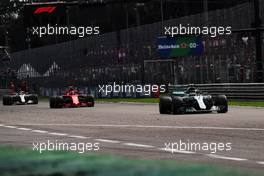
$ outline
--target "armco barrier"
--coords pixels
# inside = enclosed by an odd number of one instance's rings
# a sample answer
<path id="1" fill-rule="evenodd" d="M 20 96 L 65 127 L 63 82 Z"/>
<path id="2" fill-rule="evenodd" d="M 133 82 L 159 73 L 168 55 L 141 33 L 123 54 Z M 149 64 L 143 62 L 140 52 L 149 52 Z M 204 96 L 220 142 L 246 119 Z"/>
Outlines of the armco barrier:
<path id="1" fill-rule="evenodd" d="M 130 92 L 122 93 L 116 93 L 112 92 L 107 94 L 107 96 L 105 92 L 99 92 L 99 88 L 97 87 L 81 87 L 77 89 L 82 93 L 87 94 L 91 94 L 95 96 L 97 98 L 112 98 L 116 97 L 125 98 L 137 98 L 150 97 L 150 95 L 146 95 L 143 93 L 135 93 Z M 40 96 L 56 96 L 61 95 L 65 92 L 66 88 L 47 88 L 41 87 L 40 90 Z"/>
<path id="2" fill-rule="evenodd" d="M 195 84 L 195 88 L 196 87 L 202 91 L 211 94 L 224 94 L 230 99 L 236 99 L 255 100 L 264 100 L 264 83 L 221 83 L 217 84 Z M 174 91 L 172 90 L 186 88 L 188 85 L 173 85 L 169 86 L 169 92 Z"/>
<path id="3" fill-rule="evenodd" d="M 0 89 L 0 98 L 4 95 L 8 94 L 8 89 Z"/>
<path id="4" fill-rule="evenodd" d="M 196 87 L 202 91 L 211 94 L 224 94 L 230 99 L 234 99 L 255 100 L 264 100 L 264 83 L 222 83 L 218 84 L 195 84 L 195 88 Z M 58 95 L 62 94 L 65 89 L 61 89 L 57 88 L 56 89 L 46 88 L 41 88 L 40 91 L 40 95 L 45 96 L 49 96 Z M 90 93 L 95 95 L 95 97 L 106 97 L 105 95 L 99 95 L 98 92 L 97 88 L 92 88 L 84 87 L 86 88 L 81 88 L 81 92 L 86 93 Z M 189 85 L 173 85 L 169 86 L 169 92 L 170 92 L 176 89 L 184 89 Z M 8 89 L 0 89 L 0 97 L 3 95 L 8 93 Z M 134 94 L 136 95 L 125 95 L 126 98 L 127 97 L 145 97 L 142 95 L 138 95 Z M 125 97 L 122 94 L 116 95 L 111 95 L 114 97 Z M 110 95 L 107 97 L 111 97 Z"/>

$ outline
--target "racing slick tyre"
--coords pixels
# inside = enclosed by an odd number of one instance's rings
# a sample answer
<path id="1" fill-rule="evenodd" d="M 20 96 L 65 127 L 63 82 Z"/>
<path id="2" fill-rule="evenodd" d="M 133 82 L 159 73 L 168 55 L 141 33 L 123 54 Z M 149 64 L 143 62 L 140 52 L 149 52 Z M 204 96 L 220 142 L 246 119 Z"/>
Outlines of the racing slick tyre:
<path id="1" fill-rule="evenodd" d="M 227 99 L 225 95 L 219 95 L 215 97 L 214 96 L 214 100 L 215 104 L 213 104 L 219 108 L 217 111 L 219 113 L 226 113 L 228 110 L 228 103 Z"/>
<path id="2" fill-rule="evenodd" d="M 63 99 L 60 97 L 50 97 L 50 108 L 62 108 L 63 106 Z"/>
<path id="3" fill-rule="evenodd" d="M 13 104 L 13 100 L 12 97 L 8 96 L 3 96 L 3 105 L 12 105 Z"/>
<path id="4" fill-rule="evenodd" d="M 31 104 L 38 104 L 38 96 L 34 95 L 31 97 L 31 100 L 34 102 Z"/>
<path id="5" fill-rule="evenodd" d="M 51 108 L 56 108 L 56 97 L 50 97 L 49 101 L 50 107 Z"/>
<path id="6" fill-rule="evenodd" d="M 91 96 L 87 96 L 88 103 L 89 101 L 91 104 L 90 108 L 91 107 L 94 107 L 94 98 Z"/>
<path id="7" fill-rule="evenodd" d="M 161 98 L 160 96 L 159 106 L 159 110 L 160 114 L 169 114 L 171 113 L 172 101 L 171 97 L 167 96 L 162 96 Z"/>
<path id="8" fill-rule="evenodd" d="M 94 107 L 94 98 L 91 96 L 87 96 L 86 98 L 86 102 L 89 103 L 90 103 L 92 104 L 88 107 Z"/>
<path id="9" fill-rule="evenodd" d="M 185 108 L 184 108 L 182 99 L 181 99 L 178 97 L 173 97 L 172 100 L 172 113 L 175 114 L 181 114 L 185 113 Z"/>

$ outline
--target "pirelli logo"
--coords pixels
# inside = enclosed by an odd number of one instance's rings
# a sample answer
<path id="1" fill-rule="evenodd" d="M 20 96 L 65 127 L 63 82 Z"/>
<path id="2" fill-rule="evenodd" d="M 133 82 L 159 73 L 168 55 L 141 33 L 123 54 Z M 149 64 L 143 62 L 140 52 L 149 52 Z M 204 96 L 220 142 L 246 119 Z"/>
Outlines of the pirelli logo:
<path id="1" fill-rule="evenodd" d="M 44 7 L 40 7 L 36 8 L 36 11 L 35 9 L 34 14 L 49 13 L 53 13 L 56 8 L 56 6 L 48 6 Z"/>

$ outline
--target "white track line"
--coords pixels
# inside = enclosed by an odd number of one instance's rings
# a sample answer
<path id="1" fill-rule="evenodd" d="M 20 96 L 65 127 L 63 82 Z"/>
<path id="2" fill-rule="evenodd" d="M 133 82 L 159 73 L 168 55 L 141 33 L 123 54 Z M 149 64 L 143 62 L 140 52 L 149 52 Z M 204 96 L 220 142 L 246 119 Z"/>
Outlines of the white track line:
<path id="1" fill-rule="evenodd" d="M 16 129 L 20 130 L 29 131 L 34 131 L 32 129 L 28 128 L 23 128 L 21 127 L 20 129 L 20 127 Z"/>
<path id="2" fill-rule="evenodd" d="M 64 133 L 50 132 L 46 133 L 48 134 L 58 136 L 68 136 L 68 134 Z"/>
<path id="3" fill-rule="evenodd" d="M 168 152 L 173 154 L 174 153 L 190 154 L 196 154 L 196 152 L 183 150 L 169 149 L 163 148 L 159 148 L 159 150 Z"/>
<path id="4" fill-rule="evenodd" d="M 264 165 L 264 161 L 258 161 L 260 162 L 255 162 L 258 164 Z"/>
<path id="5" fill-rule="evenodd" d="M 3 126 L 7 128 L 15 129 L 18 128 L 16 126 L 12 126 L 6 125 L 8 126 Z"/>
<path id="6" fill-rule="evenodd" d="M 215 127 L 191 126 L 158 126 L 140 125 L 118 125 L 100 124 L 15 124 L 18 126 L 68 126 L 87 127 L 107 127 L 126 128 L 157 128 L 176 129 L 193 129 L 212 130 L 231 130 L 248 131 L 264 131 L 264 128 L 248 128 L 230 127 Z"/>
<path id="7" fill-rule="evenodd" d="M 147 148 L 156 148 L 154 146 L 142 144 L 134 143 L 122 143 L 123 145 L 130 146 L 138 147 Z"/>
<path id="8" fill-rule="evenodd" d="M 88 139 L 89 137 L 82 136 L 76 135 L 69 135 L 68 137 L 82 139 Z"/>
<path id="9" fill-rule="evenodd" d="M 248 159 L 241 158 L 231 157 L 222 156 L 214 154 L 207 154 L 207 156 L 214 158 L 222 159 L 226 160 L 241 161 L 247 161 Z"/>
<path id="10" fill-rule="evenodd" d="M 48 133 L 48 131 L 40 130 L 32 130 L 32 132 L 40 133 L 44 133 L 42 134 L 47 133 Z M 17 127 L 17 129 L 18 129 L 18 128 Z"/>
<path id="11" fill-rule="evenodd" d="M 120 141 L 111 140 L 107 139 L 93 139 L 95 140 L 108 143 L 121 143 L 122 145 L 129 146 L 144 148 L 153 148 L 158 150 L 170 152 L 173 154 L 173 153 L 190 154 L 196 154 L 196 152 L 188 151 L 175 150 L 171 151 L 167 149 L 163 148 L 158 148 L 154 146 L 150 145 L 141 144 L 135 143 L 123 143 Z M 43 133 L 52 135 L 57 136 L 63 136 L 81 139 L 88 139 L 89 137 L 82 136 L 76 135 L 69 135 L 65 133 L 50 132 L 42 130 L 35 130 L 28 128 L 24 128 L 15 126 L 0 124 L 1 127 L 26 131 L 29 131 L 37 133 Z M 222 159 L 226 160 L 239 161 L 249 161 L 248 159 L 232 157 L 222 156 L 214 154 L 200 154 L 213 158 Z M 264 165 L 264 163 L 263 161 L 259 161 L 254 163 Z M 130 125 L 124 125 L 127 126 L 132 126 Z M 198 128 L 196 127 L 191 127 L 194 128 Z M 209 127 L 205 128 L 208 129 L 208 128 Z M 123 124 L 122 126 L 124 126 Z M 153 127 L 152 125 L 151 127 Z M 164 127 L 163 125 L 162 127 Z M 172 125 L 171 127 L 173 127 Z"/>
<path id="12" fill-rule="evenodd" d="M 96 141 L 108 143 L 115 143 L 113 144 L 122 143 L 119 141 L 115 140 L 101 139 L 95 139 Z"/>

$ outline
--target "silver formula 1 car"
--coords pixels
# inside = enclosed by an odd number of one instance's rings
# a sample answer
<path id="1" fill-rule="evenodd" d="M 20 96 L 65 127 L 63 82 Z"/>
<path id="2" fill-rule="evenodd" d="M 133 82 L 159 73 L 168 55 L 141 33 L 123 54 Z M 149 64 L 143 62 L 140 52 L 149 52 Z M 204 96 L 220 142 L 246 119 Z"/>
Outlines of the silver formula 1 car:
<path id="1" fill-rule="evenodd" d="M 186 113 L 203 112 L 210 112 L 215 111 L 219 113 L 226 113 L 228 110 L 228 103 L 227 99 L 225 95 L 211 95 L 204 93 L 197 89 L 193 86 L 189 86 L 185 91 L 172 91 L 172 93 L 168 96 L 164 96 L 160 97 L 159 108 L 160 114 L 182 114 Z"/>
<path id="2" fill-rule="evenodd" d="M 34 104 L 38 104 L 38 96 L 35 94 L 29 94 L 22 91 L 21 92 L 8 95 L 4 95 L 3 98 L 3 105 L 12 105 L 16 104 L 17 105 Z"/>

